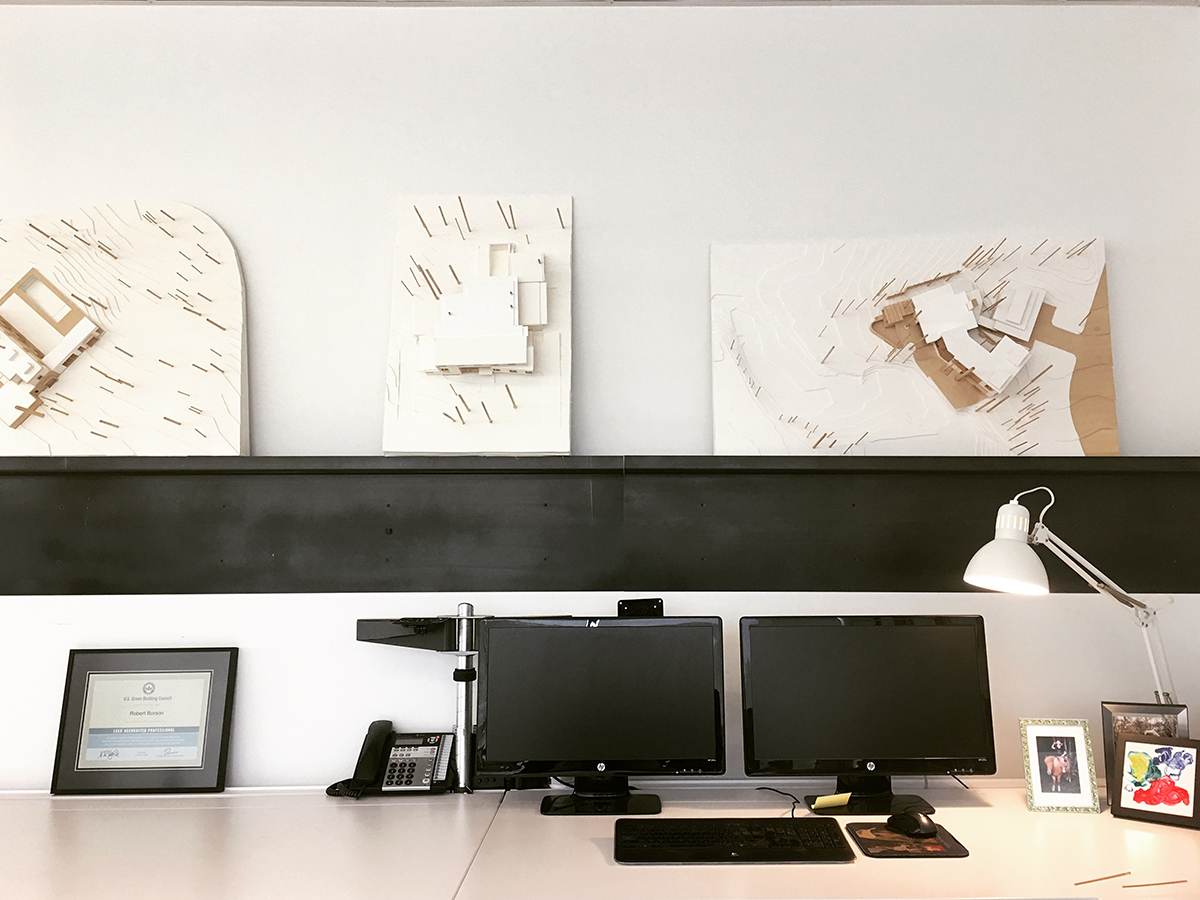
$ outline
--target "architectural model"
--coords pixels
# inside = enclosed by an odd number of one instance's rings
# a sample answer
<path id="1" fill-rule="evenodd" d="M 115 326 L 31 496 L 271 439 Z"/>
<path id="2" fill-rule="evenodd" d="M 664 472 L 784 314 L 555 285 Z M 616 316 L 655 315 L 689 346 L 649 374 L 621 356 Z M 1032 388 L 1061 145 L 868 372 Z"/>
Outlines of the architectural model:
<path id="1" fill-rule="evenodd" d="M 177 202 L 138 200 L 40 215 L 0 219 L 0 455 L 233 455 L 247 452 L 244 378 L 244 293 L 240 267 L 230 240 L 215 222 L 201 211 Z"/>
<path id="2" fill-rule="evenodd" d="M 385 405 L 384 452 L 392 454 L 567 454 L 570 450 L 571 321 L 570 315 L 572 199 L 568 196 L 471 196 L 449 195 L 401 198 L 393 275 L 393 299 Z"/>
<path id="3" fill-rule="evenodd" d="M 711 257 L 715 453 L 721 454 L 936 455 L 1117 455 L 1118 449 L 1103 242 L 1099 238 L 1006 237 L 802 245 L 713 245 Z"/>
<path id="4" fill-rule="evenodd" d="M 40 394 L 55 383 L 69 364 L 98 339 L 102 329 L 35 269 L 31 270 L 0 299 L 0 375 L 4 380 L 0 387 L 0 422 L 11 428 L 19 428 L 42 404 Z"/>

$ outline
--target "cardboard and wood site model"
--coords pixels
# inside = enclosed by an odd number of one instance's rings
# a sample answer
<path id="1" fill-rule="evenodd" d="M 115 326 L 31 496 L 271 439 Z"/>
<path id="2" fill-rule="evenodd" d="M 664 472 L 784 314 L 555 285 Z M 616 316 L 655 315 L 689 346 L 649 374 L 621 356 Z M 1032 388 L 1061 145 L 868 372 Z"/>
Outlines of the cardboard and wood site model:
<path id="1" fill-rule="evenodd" d="M 1100 238 L 998 237 L 800 245 L 713 245 L 711 256 L 713 355 L 714 441 L 716 454 L 945 455 L 1118 455 L 1118 448 L 1104 247 Z"/>

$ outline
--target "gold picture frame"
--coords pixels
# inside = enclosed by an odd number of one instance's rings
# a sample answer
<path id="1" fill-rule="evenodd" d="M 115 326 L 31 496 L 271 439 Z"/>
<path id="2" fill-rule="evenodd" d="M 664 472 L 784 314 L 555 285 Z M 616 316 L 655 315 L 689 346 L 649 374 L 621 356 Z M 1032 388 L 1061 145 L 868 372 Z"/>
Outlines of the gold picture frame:
<path id="1" fill-rule="evenodd" d="M 1059 719 L 1021 718 L 1020 725 L 1025 775 L 1027 806 L 1032 812 L 1100 812 L 1100 803 L 1088 721 L 1084 719 Z"/>

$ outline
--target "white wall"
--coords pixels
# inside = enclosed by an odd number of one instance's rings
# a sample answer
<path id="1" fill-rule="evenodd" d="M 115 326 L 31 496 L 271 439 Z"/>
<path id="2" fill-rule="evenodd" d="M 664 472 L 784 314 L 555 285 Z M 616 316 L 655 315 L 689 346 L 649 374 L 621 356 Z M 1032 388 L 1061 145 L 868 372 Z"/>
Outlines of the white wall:
<path id="1" fill-rule="evenodd" d="M 228 778 L 231 785 L 326 784 L 350 775 L 367 723 L 388 717 L 402 730 L 450 729 L 454 721 L 454 657 L 355 641 L 355 618 L 451 614 L 462 600 L 475 603 L 477 615 L 614 615 L 619 594 L 273 595 L 169 597 L 7 598 L 0 644 L 0 722 L 5 723 L 4 758 L 0 766 L 0 788 L 49 788 L 68 650 L 73 647 L 239 646 L 240 652 Z M 738 617 L 749 614 L 982 614 L 985 618 L 1000 778 L 1022 779 L 1018 717 L 1089 718 L 1098 756 L 1101 700 L 1149 701 L 1153 684 L 1137 628 L 1121 606 L 1095 595 L 1060 595 L 1052 603 L 987 594 L 664 594 L 668 615 L 721 615 L 724 621 L 728 776 L 741 777 Z M 1200 597 L 1180 597 L 1160 614 L 1165 650 L 1180 698 L 1200 698 L 1195 635 L 1200 634 Z"/>
<path id="2" fill-rule="evenodd" d="M 1076 6 L 453 9 L 158 6 L 0 7 L 0 217 L 133 196 L 171 196 L 206 210 L 229 232 L 243 259 L 248 293 L 252 447 L 257 455 L 380 453 L 393 219 L 401 192 L 564 192 L 575 196 L 573 449 L 583 455 L 711 452 L 707 255 L 713 241 L 837 239 L 1012 230 L 1095 232 L 1107 237 L 1119 424 L 1125 453 L 1159 455 L 1200 453 L 1200 304 L 1195 303 L 1200 276 L 1200 9 Z"/>
<path id="3" fill-rule="evenodd" d="M 578 454 L 710 453 L 707 249 L 711 241 L 854 238 L 1026 229 L 1100 232 L 1107 237 L 1119 419 L 1125 453 L 1159 455 L 1200 453 L 1200 303 L 1200 125 L 1200 10 L 1193 8 L 1008 7 L 420 9 L 120 6 L 0 7 L 0 217 L 142 195 L 175 197 L 214 215 L 238 245 L 247 277 L 253 450 L 257 454 L 376 454 L 380 450 L 392 221 L 399 193 L 450 191 L 570 192 L 575 198 L 575 449 Z M 457 595 L 0 598 L 0 714 L 5 740 L 0 789 L 48 786 L 68 647 L 234 644 L 242 648 L 230 784 L 322 783 L 347 775 L 367 721 L 384 715 L 409 728 L 448 726 L 454 711 L 448 659 L 353 641 L 355 618 L 451 612 Z M 739 614 L 783 612 L 983 612 L 987 617 L 1002 777 L 1020 777 L 1016 716 L 1088 716 L 1098 734 L 1098 702 L 1148 697 L 1148 676 L 1136 633 L 1115 603 L 1072 595 L 1049 607 L 979 595 L 668 595 L 670 612 L 721 614 L 732 637 Z M 1197 594 L 1184 596 L 1162 616 L 1179 696 L 1200 697 Z M 612 612 L 615 594 L 473 596 L 480 613 Z M 726 666 L 736 682 L 736 644 L 730 644 Z M 740 752 L 734 726 L 729 754 L 734 772 Z"/>

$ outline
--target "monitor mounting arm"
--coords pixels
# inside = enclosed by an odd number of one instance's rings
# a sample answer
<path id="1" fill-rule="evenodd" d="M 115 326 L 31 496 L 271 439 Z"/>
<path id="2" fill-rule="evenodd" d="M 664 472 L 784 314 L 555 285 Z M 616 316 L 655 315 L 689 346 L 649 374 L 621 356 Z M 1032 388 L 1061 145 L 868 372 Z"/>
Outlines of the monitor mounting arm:
<path id="1" fill-rule="evenodd" d="M 454 655 L 458 661 L 453 676 L 456 686 L 455 758 L 458 792 L 472 792 L 474 762 L 471 746 L 474 738 L 476 662 L 478 652 L 475 647 L 475 621 L 488 617 L 475 615 L 472 603 L 458 603 L 457 615 L 434 618 L 359 619 L 357 623 L 357 640 L 390 644 Z"/>

